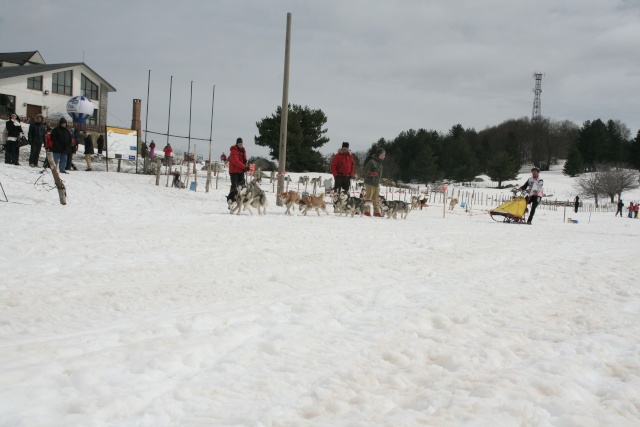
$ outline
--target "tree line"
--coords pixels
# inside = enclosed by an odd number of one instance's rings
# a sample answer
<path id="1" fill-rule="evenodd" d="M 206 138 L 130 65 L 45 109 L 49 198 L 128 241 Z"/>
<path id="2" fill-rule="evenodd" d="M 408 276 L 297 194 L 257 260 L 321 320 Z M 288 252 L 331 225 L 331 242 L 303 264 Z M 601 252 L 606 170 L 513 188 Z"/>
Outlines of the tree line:
<path id="1" fill-rule="evenodd" d="M 581 127 L 570 121 L 559 121 L 548 118 L 533 120 L 526 117 L 518 119 L 509 119 L 496 126 L 492 126 L 480 131 L 455 124 L 446 134 L 424 128 L 403 131 L 393 139 L 380 139 L 372 143 L 367 152 L 354 152 L 357 168 L 361 168 L 369 157 L 379 148 L 385 148 L 386 154 L 384 176 L 395 181 L 409 182 L 413 180 L 428 182 L 447 180 L 470 183 L 477 176 L 484 173 L 501 186 L 504 181 L 515 179 L 523 163 L 540 167 L 543 171 L 565 159 L 564 172 L 569 175 L 576 176 L 586 172 L 597 172 L 598 168 L 640 168 L 640 130 L 635 139 L 631 139 L 631 132 L 625 124 L 615 120 L 604 122 L 600 119 L 585 122 Z M 332 155 L 324 156 L 317 150 L 328 142 L 326 125 L 328 117 L 319 109 L 312 109 L 307 106 L 289 105 L 287 144 L 287 171 L 329 171 Z M 279 106 L 275 113 L 257 122 L 258 134 L 254 139 L 256 145 L 268 147 L 271 159 L 278 159 L 281 111 Z"/>

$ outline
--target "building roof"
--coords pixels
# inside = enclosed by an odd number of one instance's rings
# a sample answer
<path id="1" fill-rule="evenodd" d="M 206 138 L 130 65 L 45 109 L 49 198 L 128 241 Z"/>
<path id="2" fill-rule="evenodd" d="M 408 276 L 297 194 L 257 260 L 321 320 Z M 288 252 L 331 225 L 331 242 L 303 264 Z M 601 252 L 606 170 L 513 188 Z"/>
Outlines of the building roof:
<path id="1" fill-rule="evenodd" d="M 0 53 L 0 62 L 6 62 L 16 64 L 21 66 L 25 65 L 29 63 L 33 64 L 37 64 L 38 62 L 29 61 L 37 54 L 39 55 L 39 51 L 31 51 L 29 52 L 20 52 Z"/>
<path id="2" fill-rule="evenodd" d="M 116 92 L 116 89 L 87 65 L 84 63 L 81 62 L 77 63 L 49 64 L 24 66 L 4 67 L 0 67 L 0 79 L 35 74 L 40 74 L 44 72 L 52 71 L 60 69 L 76 67 L 77 66 L 82 66 L 88 69 L 102 80 L 107 87 L 107 92 Z"/>

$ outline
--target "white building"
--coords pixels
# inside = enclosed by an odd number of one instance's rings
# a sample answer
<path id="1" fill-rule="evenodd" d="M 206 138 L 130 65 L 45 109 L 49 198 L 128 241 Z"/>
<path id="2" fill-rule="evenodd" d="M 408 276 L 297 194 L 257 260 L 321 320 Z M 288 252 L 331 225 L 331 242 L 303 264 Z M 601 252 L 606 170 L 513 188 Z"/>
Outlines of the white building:
<path id="1" fill-rule="evenodd" d="M 69 99 L 74 96 L 83 95 L 91 100 L 94 105 L 94 116 L 87 120 L 88 124 L 104 126 L 107 122 L 108 92 L 116 92 L 115 88 L 84 63 L 46 64 L 38 51 L 31 52 L 0 53 L 0 118 L 7 118 L 9 114 L 14 112 L 20 116 L 31 119 L 38 114 L 42 114 L 47 118 L 57 118 L 66 114 L 66 106 Z"/>

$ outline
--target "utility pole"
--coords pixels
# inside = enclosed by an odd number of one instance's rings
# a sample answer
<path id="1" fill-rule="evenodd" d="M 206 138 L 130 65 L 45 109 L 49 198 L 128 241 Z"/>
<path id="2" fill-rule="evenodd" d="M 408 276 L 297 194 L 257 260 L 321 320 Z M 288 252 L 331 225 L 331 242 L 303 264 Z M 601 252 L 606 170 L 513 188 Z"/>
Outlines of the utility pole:
<path id="1" fill-rule="evenodd" d="M 280 138 L 279 151 L 278 183 L 277 188 L 278 193 L 284 193 L 284 181 L 286 169 L 286 151 L 288 127 L 288 97 L 289 75 L 290 50 L 291 32 L 291 22 L 292 14 L 287 12 L 287 24 L 286 31 L 285 54 L 283 92 L 281 112 Z M 282 200 L 278 197 L 276 202 L 278 206 L 282 206 Z"/>

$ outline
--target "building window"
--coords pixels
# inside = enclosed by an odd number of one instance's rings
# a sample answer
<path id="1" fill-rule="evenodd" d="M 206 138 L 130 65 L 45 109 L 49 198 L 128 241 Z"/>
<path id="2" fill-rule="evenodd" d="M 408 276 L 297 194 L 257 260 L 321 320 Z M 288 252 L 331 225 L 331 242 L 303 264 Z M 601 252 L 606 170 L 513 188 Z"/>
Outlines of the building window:
<path id="1" fill-rule="evenodd" d="M 53 73 L 52 78 L 52 92 L 54 93 L 66 95 L 72 95 L 72 84 L 73 74 L 72 70 L 62 72 L 58 73 Z"/>
<path id="2" fill-rule="evenodd" d="M 98 108 L 94 108 L 94 109 L 93 113 L 91 117 L 87 118 L 87 124 L 97 125 L 98 124 L 97 120 L 98 114 Z"/>
<path id="3" fill-rule="evenodd" d="M 10 115 L 11 113 L 15 113 L 15 96 L 10 95 L 0 94 L 0 115 Z"/>
<path id="4" fill-rule="evenodd" d="M 90 99 L 97 100 L 99 94 L 97 85 L 83 75 L 81 77 L 81 89 L 84 96 Z"/>
<path id="5" fill-rule="evenodd" d="M 28 89 L 32 89 L 41 91 L 42 89 L 43 76 L 37 76 L 36 77 L 32 77 L 28 78 L 27 83 L 27 85 Z"/>

